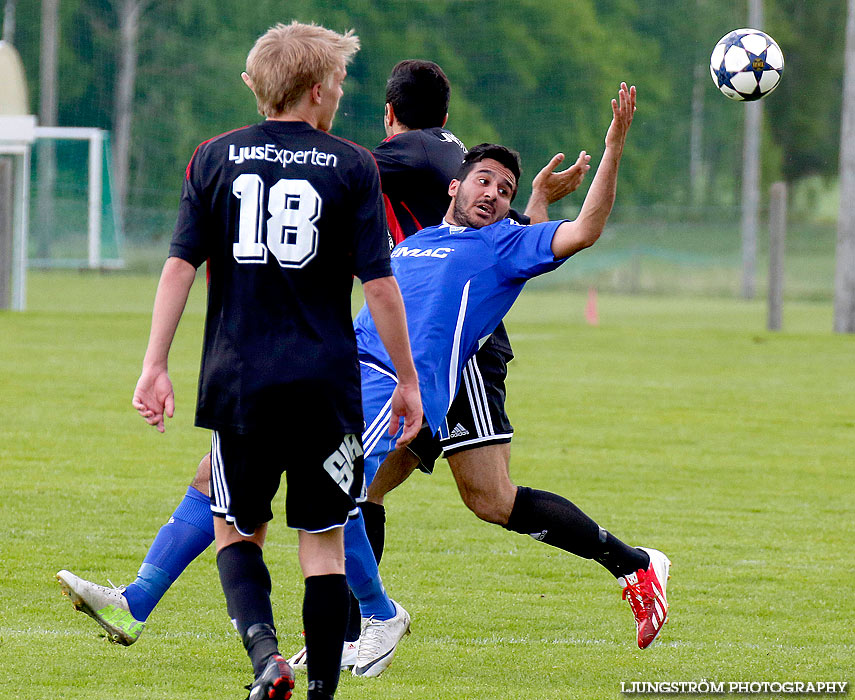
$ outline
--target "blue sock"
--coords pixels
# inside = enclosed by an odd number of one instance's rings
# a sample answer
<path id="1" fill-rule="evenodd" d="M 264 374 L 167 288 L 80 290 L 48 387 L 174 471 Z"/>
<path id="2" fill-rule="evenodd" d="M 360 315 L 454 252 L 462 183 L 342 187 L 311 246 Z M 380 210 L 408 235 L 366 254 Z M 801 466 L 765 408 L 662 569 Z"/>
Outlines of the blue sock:
<path id="1" fill-rule="evenodd" d="M 371 546 L 367 537 L 361 513 L 358 517 L 349 520 L 345 527 L 345 563 L 347 583 L 359 603 L 362 616 L 367 618 L 373 616 L 380 620 L 386 620 L 395 616 L 395 609 L 383 586 Z"/>
<path id="2" fill-rule="evenodd" d="M 136 580 L 126 588 L 125 595 L 134 618 L 144 622 L 171 585 L 191 562 L 205 550 L 214 540 L 214 528 L 209 497 L 192 487 L 188 487 L 187 492 L 170 519 L 159 531 L 140 568 Z"/>

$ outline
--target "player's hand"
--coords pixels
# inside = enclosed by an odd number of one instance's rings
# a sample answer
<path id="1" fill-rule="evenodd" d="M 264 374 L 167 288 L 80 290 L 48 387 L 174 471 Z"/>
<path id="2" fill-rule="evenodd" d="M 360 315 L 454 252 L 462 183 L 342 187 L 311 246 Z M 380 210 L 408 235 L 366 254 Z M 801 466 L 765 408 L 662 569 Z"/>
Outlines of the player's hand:
<path id="1" fill-rule="evenodd" d="M 590 168 L 589 164 L 591 157 L 582 151 L 574 164 L 564 171 L 554 172 L 565 157 L 563 153 L 556 154 L 544 168 L 534 178 L 532 184 L 532 192 L 540 194 L 546 199 L 547 204 L 552 204 L 578 188 Z"/>
<path id="2" fill-rule="evenodd" d="M 414 439 L 421 428 L 423 417 L 422 406 L 418 382 L 411 383 L 399 383 L 393 393 L 391 401 L 391 416 L 389 428 L 389 435 L 395 435 L 400 427 L 400 423 L 403 418 L 404 423 L 403 432 L 396 442 L 396 448 L 400 448 Z"/>
<path id="3" fill-rule="evenodd" d="M 132 405 L 149 425 L 155 426 L 159 432 L 163 433 L 165 429 L 164 418 L 174 416 L 174 395 L 172 383 L 166 370 L 144 370 L 137 383 L 133 396 Z"/>
<path id="4" fill-rule="evenodd" d="M 636 107 L 636 86 L 627 87 L 626 83 L 622 81 L 619 92 L 618 100 L 613 99 L 611 103 L 613 111 L 613 118 L 605 138 L 605 144 L 607 148 L 612 148 L 621 153 L 632 121 Z"/>

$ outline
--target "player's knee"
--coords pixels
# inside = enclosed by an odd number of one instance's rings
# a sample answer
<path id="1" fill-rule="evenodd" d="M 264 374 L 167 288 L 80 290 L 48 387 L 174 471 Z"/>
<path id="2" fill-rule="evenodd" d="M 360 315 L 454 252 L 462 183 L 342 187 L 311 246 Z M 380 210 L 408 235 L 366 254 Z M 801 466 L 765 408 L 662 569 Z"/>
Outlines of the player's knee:
<path id="1" fill-rule="evenodd" d="M 487 522 L 502 525 L 506 524 L 510 511 L 503 503 L 501 498 L 495 493 L 480 491 L 468 491 L 461 494 L 465 504 L 478 518 Z"/>
<path id="2" fill-rule="evenodd" d="M 381 487 L 372 488 L 376 482 L 372 482 L 372 484 L 368 487 L 366 495 L 366 501 L 372 503 L 383 506 L 384 502 L 384 497 L 387 491 Z"/>
<path id="3" fill-rule="evenodd" d="M 211 470 L 210 453 L 204 456 L 200 462 L 193 480 L 191 486 L 202 493 L 206 494 L 210 493 L 209 487 L 211 474 Z"/>

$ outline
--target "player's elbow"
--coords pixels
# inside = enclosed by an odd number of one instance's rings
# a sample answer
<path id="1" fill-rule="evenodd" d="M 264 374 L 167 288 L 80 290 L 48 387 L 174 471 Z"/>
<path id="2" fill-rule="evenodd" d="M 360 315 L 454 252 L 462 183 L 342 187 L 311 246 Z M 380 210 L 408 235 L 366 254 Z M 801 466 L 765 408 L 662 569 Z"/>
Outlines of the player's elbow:
<path id="1" fill-rule="evenodd" d="M 580 238 L 579 245 L 580 250 L 593 246 L 601 236 L 603 229 L 602 227 L 597 227 L 586 231 L 584 233 Z"/>
<path id="2" fill-rule="evenodd" d="M 374 305 L 386 306 L 394 304 L 396 300 L 400 298 L 400 292 L 396 281 L 392 275 L 386 277 L 376 278 L 363 283 L 363 294 L 366 301 L 370 308 Z"/>
<path id="3" fill-rule="evenodd" d="M 587 227 L 577 227 L 572 230 L 572 233 L 563 236 L 557 235 L 553 238 L 552 247 L 552 251 L 556 259 L 567 258 L 584 249 L 593 246 L 599 238 L 602 232 L 602 228 L 598 229 Z"/>

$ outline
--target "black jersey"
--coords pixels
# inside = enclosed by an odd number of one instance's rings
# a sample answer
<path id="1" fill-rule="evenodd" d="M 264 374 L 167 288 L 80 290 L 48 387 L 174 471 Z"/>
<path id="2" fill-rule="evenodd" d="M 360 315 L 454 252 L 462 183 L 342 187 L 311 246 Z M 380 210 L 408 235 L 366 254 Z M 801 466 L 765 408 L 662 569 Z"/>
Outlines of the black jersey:
<path id="1" fill-rule="evenodd" d="M 451 132 L 443 128 L 436 127 L 402 132 L 386 139 L 374 149 L 373 154 L 379 167 L 392 243 L 396 244 L 423 228 L 440 224 L 449 207 L 448 184 L 456 176 L 466 152 L 464 144 Z M 503 323 L 500 323 L 483 347 L 484 352 L 497 351 L 505 361 L 513 358 L 512 348 Z"/>
<path id="2" fill-rule="evenodd" d="M 387 214 L 395 245 L 422 228 L 439 224 L 446 212 L 449 204 L 448 185 L 456 175 L 466 151 L 461 141 L 449 131 L 437 127 L 400 133 L 386 139 L 375 148 L 373 153 L 380 169 L 383 192 L 387 200 Z M 399 232 L 396 236 L 396 224 Z"/>
<path id="3" fill-rule="evenodd" d="M 266 121 L 216 137 L 200 145 L 187 168 L 177 223 L 169 253 L 197 266 L 209 261 L 208 304 L 195 424 L 203 427 L 244 433 L 288 424 L 308 425 L 317 420 L 338 424 L 343 432 L 362 432 L 360 383 L 350 301 L 353 275 L 364 282 L 391 274 L 378 170 L 369 151 L 300 122 Z"/>

